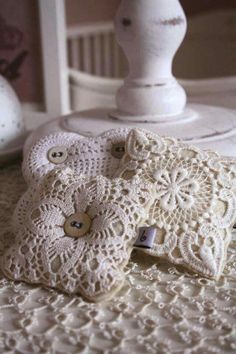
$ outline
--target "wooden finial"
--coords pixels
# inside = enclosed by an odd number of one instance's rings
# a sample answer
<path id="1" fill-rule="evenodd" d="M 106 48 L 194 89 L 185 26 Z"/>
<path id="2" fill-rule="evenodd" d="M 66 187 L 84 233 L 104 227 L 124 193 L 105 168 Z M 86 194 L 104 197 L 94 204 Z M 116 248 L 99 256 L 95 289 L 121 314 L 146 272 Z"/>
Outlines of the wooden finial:
<path id="1" fill-rule="evenodd" d="M 115 27 L 118 42 L 123 49 L 129 63 L 129 75 L 125 80 L 124 84 L 118 92 L 116 98 L 118 111 L 114 114 L 118 118 L 127 120 L 148 121 L 159 121 L 164 119 L 169 120 L 175 116 L 183 112 L 186 104 L 186 94 L 183 88 L 179 84 L 172 74 L 172 62 L 175 55 L 185 36 L 187 25 L 186 18 L 182 8 L 178 0 L 122 0 L 115 19 Z"/>

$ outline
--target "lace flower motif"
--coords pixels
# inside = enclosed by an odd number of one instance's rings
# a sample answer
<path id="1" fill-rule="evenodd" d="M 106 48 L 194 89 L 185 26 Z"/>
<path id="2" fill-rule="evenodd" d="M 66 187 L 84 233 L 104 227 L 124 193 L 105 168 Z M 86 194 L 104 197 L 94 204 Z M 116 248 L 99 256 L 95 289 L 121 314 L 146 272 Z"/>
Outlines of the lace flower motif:
<path id="1" fill-rule="evenodd" d="M 119 290 L 123 283 L 124 275 L 123 270 L 129 259 L 133 244 L 136 238 L 136 228 L 142 220 L 146 219 L 151 197 L 146 184 L 136 180 L 129 182 L 119 179 L 111 181 L 101 176 L 91 179 L 76 176 L 70 169 L 56 169 L 45 177 L 36 192 L 28 191 L 22 198 L 20 202 L 21 207 L 16 209 L 14 219 L 18 229 L 14 244 L 7 249 L 2 259 L 2 269 L 5 275 L 15 280 L 21 280 L 31 283 L 36 283 L 56 288 L 71 294 L 80 293 L 89 300 L 98 301 L 110 298 Z"/>
<path id="2" fill-rule="evenodd" d="M 195 147 L 189 146 L 170 138 L 163 138 L 143 130 L 134 129 L 129 134 L 126 145 L 126 153 L 122 160 L 121 167 L 116 175 L 127 180 L 135 176 L 150 184 L 154 189 L 154 200 L 150 209 L 147 222 L 156 230 L 156 236 L 153 248 L 149 250 L 142 249 L 146 252 L 156 256 L 162 257 L 175 264 L 181 264 L 208 277 L 218 278 L 222 272 L 228 245 L 231 238 L 231 229 L 236 219 L 236 196 L 235 187 L 236 175 L 232 166 L 232 161 L 221 158 L 215 153 L 201 150 Z"/>
<path id="3" fill-rule="evenodd" d="M 174 168 L 170 171 L 166 170 L 158 170 L 154 172 L 154 177 L 157 182 L 157 191 L 156 196 L 160 201 L 160 206 L 164 209 L 168 211 L 173 211 L 178 207 L 182 209 L 187 209 L 191 208 L 194 203 L 194 196 L 199 190 L 199 184 L 192 179 L 188 177 L 188 171 L 178 168 Z"/>
<path id="4" fill-rule="evenodd" d="M 56 167 L 68 167 L 77 173 L 92 177 L 99 175 L 103 175 L 107 177 L 112 177 L 114 173 L 118 168 L 125 151 L 125 142 L 129 129 L 121 128 L 108 131 L 97 137 L 91 138 L 86 138 L 74 133 L 67 133 L 63 132 L 51 134 L 42 138 L 33 145 L 30 150 L 25 152 L 23 163 L 23 175 L 28 184 L 32 183 L 37 184 L 39 180 Z"/>

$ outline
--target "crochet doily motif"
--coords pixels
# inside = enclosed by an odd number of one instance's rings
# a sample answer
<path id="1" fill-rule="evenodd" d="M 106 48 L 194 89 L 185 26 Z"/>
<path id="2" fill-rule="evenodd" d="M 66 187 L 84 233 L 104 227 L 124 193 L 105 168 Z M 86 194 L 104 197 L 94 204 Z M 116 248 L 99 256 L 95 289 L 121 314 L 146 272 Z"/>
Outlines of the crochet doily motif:
<path id="1" fill-rule="evenodd" d="M 91 179 L 87 177 L 80 177 L 67 167 L 64 171 L 57 167 L 47 175 L 36 191 L 29 189 L 21 199 L 14 215 L 15 230 L 19 229 L 14 242 L 5 252 L 2 259 L 2 268 L 5 275 L 15 280 L 21 280 L 31 283 L 38 283 L 61 290 L 70 294 L 79 293 L 88 299 L 94 301 L 98 301 L 112 297 L 123 284 L 123 269 L 127 263 L 137 234 L 137 226 L 141 221 L 146 219 L 151 198 L 147 185 L 136 179 L 130 182 L 119 179 L 110 180 L 101 176 Z"/>
<path id="2" fill-rule="evenodd" d="M 23 174 L 25 179 L 29 184 L 38 182 L 45 175 L 56 167 L 69 167 L 79 174 L 94 177 L 98 175 L 103 175 L 111 178 L 119 166 L 121 158 L 124 154 L 125 142 L 129 129 L 122 128 L 108 131 L 97 137 L 93 138 L 81 138 L 81 136 L 73 133 L 59 133 L 51 134 L 40 139 L 29 151 L 25 153 L 23 164 Z"/>
<path id="3" fill-rule="evenodd" d="M 230 231 L 236 218 L 236 196 L 234 190 L 236 181 L 234 162 L 223 158 L 212 152 L 202 151 L 197 148 L 186 145 L 171 138 L 162 138 L 146 131 L 133 129 L 130 133 L 126 145 L 126 153 L 122 161 L 122 165 L 117 175 L 128 180 L 136 176 L 149 183 L 154 187 L 154 201 L 150 209 L 148 223 L 157 230 L 154 247 L 145 251 L 153 255 L 165 258 L 176 264 L 181 264 L 208 277 L 217 278 L 221 275 L 229 242 L 231 238 Z"/>
<path id="4" fill-rule="evenodd" d="M 125 270 L 126 276 L 125 284 L 112 300 L 98 303 L 87 302 L 81 296 L 65 294 L 53 289 L 9 280 L 0 272 L 0 284 L 1 292 L 0 315 L 0 352 L 14 354 L 51 353 L 65 353 L 76 354 L 80 353 L 107 354 L 147 353 L 154 354 L 178 353 L 195 354 L 231 354 L 235 352 L 236 346 L 236 324 L 235 320 L 236 306 L 236 239 L 234 234 L 234 238 L 230 243 L 228 251 L 227 262 L 222 277 L 218 282 L 198 276 L 180 266 L 171 265 L 164 259 L 157 259 L 141 252 L 133 252 L 132 257 Z M 0 252 L 14 240 L 10 225 L 10 221 L 17 201 L 26 188 L 17 164 L 0 169 L 0 199 L 1 203 L 0 214 Z"/>

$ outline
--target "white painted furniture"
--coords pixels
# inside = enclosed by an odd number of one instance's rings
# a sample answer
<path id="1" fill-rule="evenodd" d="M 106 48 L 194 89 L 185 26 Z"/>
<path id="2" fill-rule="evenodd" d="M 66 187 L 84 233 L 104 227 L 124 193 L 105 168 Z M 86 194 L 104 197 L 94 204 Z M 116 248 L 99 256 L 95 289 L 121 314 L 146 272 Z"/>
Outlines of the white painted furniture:
<path id="1" fill-rule="evenodd" d="M 72 111 L 88 109 L 94 107 L 115 107 L 115 96 L 118 89 L 122 84 L 124 73 L 127 69 L 127 65 L 125 57 L 115 38 L 114 26 L 113 22 L 100 22 L 102 23 L 81 24 L 68 28 L 67 33 L 67 43 L 70 85 L 71 105 Z"/>
<path id="2" fill-rule="evenodd" d="M 173 59 L 177 51 L 185 36 L 187 27 L 185 14 L 178 0 L 149 0 L 148 3 L 144 0 L 132 1 L 122 0 L 116 15 L 115 22 L 116 35 L 118 42 L 123 49 L 129 63 L 129 73 L 125 80 L 123 85 L 119 90 L 116 97 L 117 109 L 115 115 L 118 119 L 136 121 L 150 121 L 154 122 L 166 120 L 183 112 L 186 104 L 186 94 L 183 88 L 179 84 L 172 74 L 172 65 Z"/>
<path id="3" fill-rule="evenodd" d="M 234 78 L 224 80 L 225 76 L 232 76 L 236 74 L 236 21 L 235 23 L 236 12 L 232 10 L 221 11 L 223 10 L 196 15 L 188 20 L 188 31 L 185 39 L 175 58 L 173 67 L 174 73 L 177 77 L 186 78 L 179 81 L 186 91 L 190 101 L 196 97 L 202 96 L 203 103 L 212 103 L 208 99 L 207 92 L 215 91 L 219 93 L 223 90 L 232 90 L 234 86 Z M 116 45 L 113 22 L 103 23 L 81 24 L 67 30 L 67 42 L 70 71 L 69 69 L 71 104 L 71 109 L 75 111 L 88 109 L 96 107 L 115 107 L 115 95 L 117 90 L 121 87 L 123 83 L 122 79 L 128 73 L 127 63 L 121 49 Z M 103 44 L 104 38 L 109 32 L 111 40 L 110 48 L 117 48 L 116 57 L 111 50 L 106 52 L 110 55 L 107 59 Z M 116 74 L 113 71 L 111 75 L 104 74 L 104 65 L 110 60 L 110 67 L 113 68 L 117 65 L 119 69 Z M 81 63 L 88 60 L 97 61 L 96 67 L 92 65 L 93 71 L 87 72 Z M 83 48 L 85 46 L 84 41 L 89 41 L 90 45 L 89 49 L 86 53 L 89 58 L 86 57 Z M 219 105 L 228 105 L 230 102 L 224 102 L 224 98 L 218 94 L 219 98 Z M 95 42 L 100 49 L 95 51 Z M 74 55 L 72 59 L 72 48 L 74 48 Z M 82 59 L 78 60 L 79 52 Z M 217 82 L 213 81 L 218 77 Z M 103 56 L 106 60 L 101 60 Z"/>
<path id="4" fill-rule="evenodd" d="M 42 54 L 44 93 L 44 101 L 39 104 L 35 104 L 34 102 L 24 103 L 23 108 L 24 116 L 26 125 L 29 130 L 34 129 L 38 126 L 55 117 L 63 114 L 67 114 L 70 110 L 68 71 L 66 44 L 66 33 L 64 0 L 38 0 L 40 27 L 40 31 Z"/>
<path id="5" fill-rule="evenodd" d="M 134 2 L 127 0 L 122 0 L 116 19 L 116 29 L 119 41 L 128 56 L 130 72 L 117 96 L 118 109 L 112 111 L 108 108 L 103 110 L 86 112 L 81 112 L 66 119 L 65 127 L 75 131 L 96 133 L 101 129 L 105 130 L 116 126 L 128 124 L 145 128 L 163 135 L 171 135 L 206 148 L 216 148 L 220 153 L 236 155 L 234 140 L 236 133 L 236 114 L 229 110 L 212 106 L 196 105 L 189 105 L 185 107 L 184 91 L 172 76 L 171 69 L 173 56 L 178 47 L 185 32 L 185 17 L 177 0 L 172 0 L 168 3 L 163 0 L 150 0 L 147 5 L 146 0 L 138 0 Z M 107 117 L 114 117 L 122 120 L 122 122 L 112 120 Z M 155 23 L 156 27 L 152 27 L 149 23 Z M 169 113 L 167 107 L 171 107 Z"/>
<path id="6" fill-rule="evenodd" d="M 115 39 L 114 26 L 113 22 L 98 22 L 100 23 L 82 24 L 67 28 L 67 41 L 68 59 L 70 68 L 78 70 L 85 73 L 100 77 L 118 78 L 122 76 L 122 65 L 123 55 Z"/>
<path id="7" fill-rule="evenodd" d="M 122 81 L 116 80 L 123 77 L 127 71 L 127 63 L 115 40 L 113 23 L 107 23 L 80 25 L 69 29 L 67 33 L 65 27 L 65 17 L 64 0 L 39 0 L 41 40 L 43 52 L 43 72 L 46 101 L 39 104 L 31 102 L 24 104 L 24 115 L 28 129 L 34 129 L 41 124 L 57 116 L 76 110 L 82 110 L 100 106 L 115 107 L 115 94 L 118 88 L 122 85 Z M 231 75 L 235 74 L 236 52 L 236 36 L 235 11 L 222 11 L 197 16 L 190 19 L 187 38 L 176 56 L 174 68 L 179 76 L 192 78 L 207 77 L 209 73 L 214 76 L 220 71 L 225 75 Z M 209 37 L 215 49 L 220 54 L 215 57 L 213 52 L 209 50 Z M 67 50 L 68 48 L 69 64 L 70 90 L 68 82 Z M 191 87 L 192 83 L 180 81 L 183 86 Z M 198 66 L 192 64 L 197 56 Z M 82 63 L 87 63 L 85 68 Z M 193 85 L 198 87 L 198 82 Z M 67 44 L 64 42 L 67 36 Z M 198 88 L 201 89 L 201 82 Z M 94 57 L 94 61 L 90 57 Z"/>
<path id="8" fill-rule="evenodd" d="M 115 79 L 97 76 L 89 74 L 73 69 L 69 69 L 70 86 L 71 104 L 71 111 L 77 111 L 84 110 L 96 107 L 104 107 L 115 108 L 116 105 L 115 100 L 116 93 L 118 89 L 122 86 L 123 80 L 121 79 Z"/>
<path id="9" fill-rule="evenodd" d="M 109 92 L 110 103 L 106 108 L 76 113 L 64 118 L 60 118 L 60 125 L 65 130 L 88 134 L 94 134 L 114 127 L 131 125 L 146 128 L 163 135 L 172 135 L 205 148 L 214 148 L 223 154 L 236 155 L 235 145 L 236 125 L 236 116 L 235 112 L 225 109 L 212 106 L 196 105 L 189 105 L 180 113 L 180 107 L 184 102 L 184 91 L 171 75 L 171 64 L 174 54 L 180 43 L 185 31 L 185 18 L 177 0 L 171 0 L 171 4 L 161 0 L 153 0 L 147 3 L 142 0 L 135 1 L 123 0 L 117 18 L 124 31 L 119 40 L 127 50 L 125 42 L 129 42 L 131 47 L 134 41 L 133 51 L 137 54 L 140 43 L 142 55 L 139 59 L 139 68 L 142 74 L 141 83 L 138 79 L 132 80 L 139 71 L 134 69 L 136 63 L 132 56 L 132 52 L 128 54 L 131 75 L 125 81 L 124 85 L 126 102 L 118 100 L 118 111 L 110 108 L 113 104 L 112 95 L 121 82 L 107 78 L 104 86 L 104 79 L 90 74 L 77 73 L 78 85 L 83 81 L 81 87 L 85 94 L 84 98 L 81 102 L 85 102 L 86 90 L 91 104 L 97 105 L 97 101 L 105 102 L 106 92 Z M 165 52 L 161 69 L 156 71 L 155 79 L 159 80 L 162 76 L 167 80 L 162 87 L 160 80 L 155 88 L 149 71 L 156 70 L 162 50 Z M 162 47 L 156 44 L 156 37 L 143 23 L 149 20 L 148 15 L 157 23 L 158 43 L 164 43 Z M 93 41 L 88 36 L 83 45 L 87 54 Z M 172 106 L 171 96 L 178 98 L 173 105 L 174 109 L 169 114 L 166 110 L 168 106 Z M 129 40 L 133 38 L 132 22 L 134 24 L 135 40 Z M 91 64 L 86 67 L 87 72 L 95 66 Z M 164 94 L 166 85 L 169 91 L 169 95 Z M 113 82 L 113 91 L 108 89 Z M 168 36 L 173 36 L 172 40 L 167 41 Z M 77 54 L 83 56 L 83 50 Z M 78 103 L 78 108 L 81 112 L 82 108 Z M 143 82 L 146 82 L 146 88 L 143 87 Z M 114 120 L 113 117 L 118 118 L 123 120 Z M 150 9 L 143 13 L 146 7 Z M 184 27 L 178 31 L 178 26 Z M 177 27 L 174 32 L 171 27 Z M 136 92 L 144 93 L 145 89 L 145 96 Z M 177 92 L 176 96 L 170 93 Z M 178 108 L 178 99 L 181 104 Z M 179 94 L 181 90 L 182 100 Z M 175 31 L 180 33 L 176 36 Z M 119 25 L 117 25 L 118 31 L 119 35 Z M 150 43 L 145 48 L 146 43 Z M 44 131 L 48 130 L 44 126 Z M 92 33 L 90 28 L 88 32 Z M 165 61 L 168 68 L 165 67 Z"/>

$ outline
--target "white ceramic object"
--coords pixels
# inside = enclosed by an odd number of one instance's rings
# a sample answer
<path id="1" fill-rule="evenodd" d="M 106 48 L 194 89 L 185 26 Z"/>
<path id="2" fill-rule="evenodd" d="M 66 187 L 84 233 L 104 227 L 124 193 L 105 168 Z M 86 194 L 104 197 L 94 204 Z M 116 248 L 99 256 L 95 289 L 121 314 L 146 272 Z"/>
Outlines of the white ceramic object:
<path id="1" fill-rule="evenodd" d="M 172 75 L 172 64 L 174 56 L 183 40 L 185 36 L 187 27 L 186 18 L 182 8 L 178 0 L 138 0 L 122 0 L 116 16 L 115 23 L 116 33 L 118 42 L 123 49 L 129 62 L 129 75 L 125 80 L 124 84 L 118 92 L 116 98 L 118 111 L 116 117 L 126 120 L 134 120 L 134 115 L 136 121 L 154 121 L 163 120 L 164 115 L 166 120 L 183 112 L 186 104 L 186 94 L 184 90 Z"/>
<path id="2" fill-rule="evenodd" d="M 4 160 L 4 157 L 8 156 L 13 155 L 22 148 L 23 144 L 23 137 L 25 133 L 25 129 L 23 119 L 20 102 L 14 91 L 8 82 L 0 75 L 0 161 Z"/>

